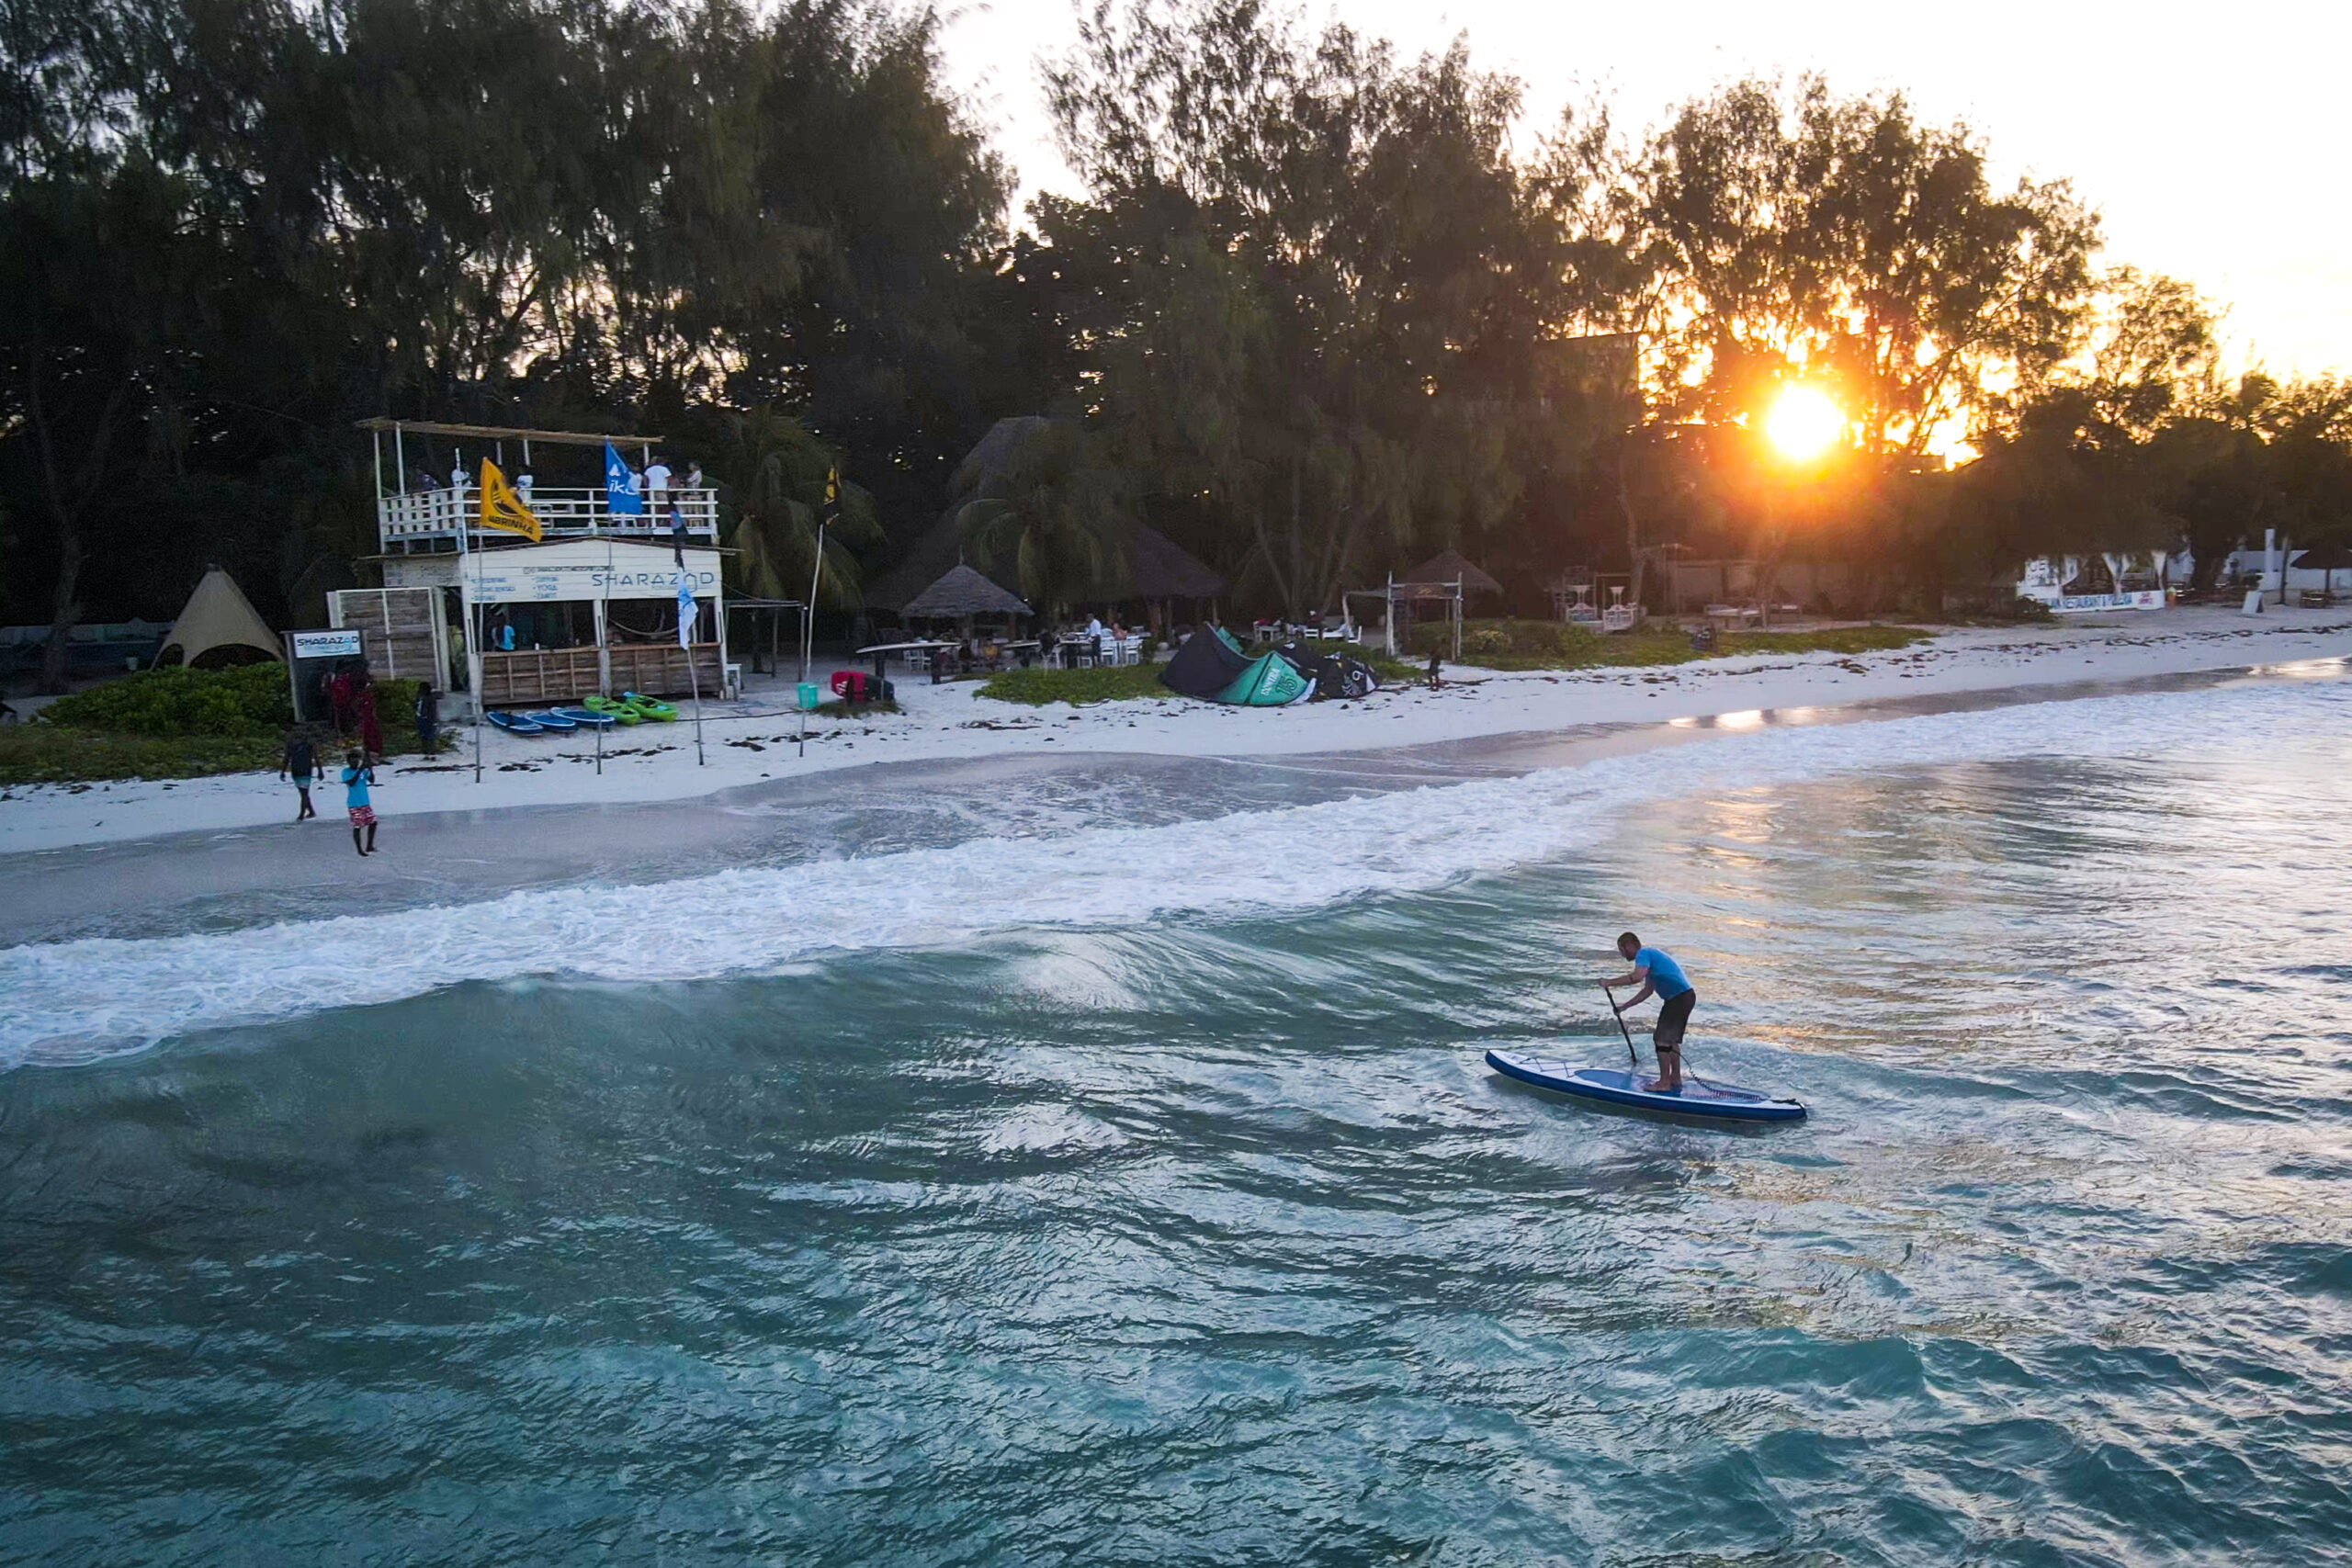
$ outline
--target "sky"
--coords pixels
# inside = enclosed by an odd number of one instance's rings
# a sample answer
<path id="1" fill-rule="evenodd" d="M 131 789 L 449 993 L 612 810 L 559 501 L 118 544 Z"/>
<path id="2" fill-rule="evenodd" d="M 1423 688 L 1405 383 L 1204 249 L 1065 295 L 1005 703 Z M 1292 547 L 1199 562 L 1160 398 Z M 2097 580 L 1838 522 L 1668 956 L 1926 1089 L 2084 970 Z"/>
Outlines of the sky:
<path id="1" fill-rule="evenodd" d="M 1785 6 L 1688 0 L 1670 7 L 1587 7 L 1524 1 L 1310 0 L 1304 13 L 1316 26 L 1331 15 L 1413 55 L 1467 32 L 1474 64 L 1518 75 L 1527 87 L 1522 144 L 1531 149 L 1565 104 L 1606 92 L 1623 126 L 1646 128 L 1675 104 L 1743 74 L 1821 73 L 1838 94 L 1900 88 L 1925 121 L 1967 120 L 1989 148 L 1996 179 L 2065 177 L 2105 220 L 2103 261 L 2186 277 L 2227 311 L 2223 330 L 2234 359 L 2282 374 L 2352 370 L 2352 194 L 2343 178 L 2344 63 L 2352 50 L 2352 7 L 2337 4 L 2130 5 L 1984 0 L 1964 8 L 1814 0 Z M 949 79 L 967 91 L 1029 193 L 1076 188 L 1054 148 L 1035 61 L 1075 41 L 1071 0 L 980 0 L 951 14 L 942 47 Z"/>

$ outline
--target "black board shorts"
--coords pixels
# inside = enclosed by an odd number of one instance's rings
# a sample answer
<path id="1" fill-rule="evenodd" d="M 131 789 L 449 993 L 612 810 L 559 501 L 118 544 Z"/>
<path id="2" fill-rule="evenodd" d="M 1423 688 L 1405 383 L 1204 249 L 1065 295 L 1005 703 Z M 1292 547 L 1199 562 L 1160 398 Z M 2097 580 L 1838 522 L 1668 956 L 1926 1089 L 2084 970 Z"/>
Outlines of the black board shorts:
<path id="1" fill-rule="evenodd" d="M 1654 1043 L 1659 1046 L 1679 1047 L 1696 1002 L 1695 988 L 1686 990 L 1664 1001 L 1654 1032 Z"/>

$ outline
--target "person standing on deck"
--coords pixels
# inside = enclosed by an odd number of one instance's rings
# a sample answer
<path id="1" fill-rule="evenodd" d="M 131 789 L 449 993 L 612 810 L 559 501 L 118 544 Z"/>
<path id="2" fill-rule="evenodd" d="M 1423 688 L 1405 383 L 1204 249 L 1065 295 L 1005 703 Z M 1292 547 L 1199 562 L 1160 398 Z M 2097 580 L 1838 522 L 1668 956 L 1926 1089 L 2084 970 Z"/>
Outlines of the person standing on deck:
<path id="1" fill-rule="evenodd" d="M 1682 1084 L 1680 1048 L 1696 999 L 1696 991 L 1677 962 L 1661 950 L 1644 945 L 1636 934 L 1627 931 L 1617 939 L 1617 951 L 1634 966 L 1629 973 L 1599 981 L 1603 989 L 1637 985 L 1643 988 L 1623 1007 L 1636 1007 L 1655 992 L 1661 1000 L 1661 1010 L 1652 1033 L 1659 1071 L 1656 1082 L 1640 1086 L 1650 1092 L 1678 1092 Z"/>
<path id="2" fill-rule="evenodd" d="M 672 471 L 663 459 L 655 455 L 649 462 L 643 472 L 642 480 L 648 507 L 657 515 L 662 514 L 671 485 Z"/>

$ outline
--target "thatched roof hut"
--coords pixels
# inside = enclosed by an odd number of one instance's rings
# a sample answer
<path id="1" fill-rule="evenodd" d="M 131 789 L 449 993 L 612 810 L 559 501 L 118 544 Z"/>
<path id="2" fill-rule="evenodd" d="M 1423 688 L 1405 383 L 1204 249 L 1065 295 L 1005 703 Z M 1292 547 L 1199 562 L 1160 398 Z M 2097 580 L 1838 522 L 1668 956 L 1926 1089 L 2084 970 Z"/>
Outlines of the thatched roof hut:
<path id="1" fill-rule="evenodd" d="M 998 420 L 957 467 L 950 484 L 951 501 L 933 525 L 907 544 L 899 562 L 867 584 L 865 598 L 870 607 L 909 617 L 927 614 L 915 606 L 950 568 L 960 563 L 1011 595 L 1020 588 L 1017 568 L 1009 552 L 997 553 L 964 533 L 958 519 L 967 502 L 1000 491 L 1027 446 L 1053 434 L 1057 422 L 1030 414 Z M 1159 531 L 1128 519 L 1105 519 L 1102 558 L 1089 581 L 1061 584 L 1072 604 L 1122 604 L 1214 600 L 1224 595 L 1227 584 L 1221 576 Z"/>
<path id="2" fill-rule="evenodd" d="M 1226 591 L 1226 579 L 1157 530 L 1142 524 L 1133 526 L 1135 597 L 1147 601 L 1220 598 Z"/>
<path id="3" fill-rule="evenodd" d="M 968 566 L 959 563 L 907 603 L 900 613 L 908 619 L 955 619 L 985 615 L 1032 615 L 1032 609 L 1023 601 Z"/>
<path id="4" fill-rule="evenodd" d="M 1465 597 L 1483 595 L 1499 595 L 1505 591 L 1498 581 L 1456 551 L 1450 548 L 1422 562 L 1397 579 L 1400 585 L 1442 585 L 1459 581 Z"/>
<path id="5" fill-rule="evenodd" d="M 864 598 L 870 608 L 904 615 L 909 605 L 958 565 L 970 565 L 973 552 L 965 543 L 953 509 L 909 544 L 901 559 L 865 585 Z M 978 559 L 975 570 L 1010 593 L 1017 579 L 1011 570 L 996 570 L 992 559 Z"/>

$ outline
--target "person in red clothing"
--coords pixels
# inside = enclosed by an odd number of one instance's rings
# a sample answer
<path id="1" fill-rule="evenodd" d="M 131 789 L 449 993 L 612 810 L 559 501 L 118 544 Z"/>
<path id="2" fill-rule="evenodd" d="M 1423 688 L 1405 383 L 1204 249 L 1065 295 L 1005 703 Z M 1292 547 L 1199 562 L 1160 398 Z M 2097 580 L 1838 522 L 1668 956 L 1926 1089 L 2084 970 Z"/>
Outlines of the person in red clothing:
<path id="1" fill-rule="evenodd" d="M 352 731 L 354 721 L 353 706 L 355 693 L 355 680 L 349 670 L 338 669 L 325 682 L 325 691 L 332 720 L 338 737 L 348 736 Z"/>
<path id="2" fill-rule="evenodd" d="M 383 755 L 383 740 L 372 682 L 362 682 L 358 684 L 354 705 L 356 711 L 358 731 L 365 754 L 370 763 L 380 761 Z"/>

